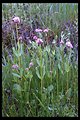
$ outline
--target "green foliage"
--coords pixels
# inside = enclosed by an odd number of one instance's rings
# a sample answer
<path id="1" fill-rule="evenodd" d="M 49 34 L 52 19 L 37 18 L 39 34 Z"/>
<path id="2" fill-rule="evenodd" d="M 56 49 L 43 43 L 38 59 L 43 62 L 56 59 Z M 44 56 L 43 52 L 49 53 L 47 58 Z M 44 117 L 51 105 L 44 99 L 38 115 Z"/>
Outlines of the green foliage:
<path id="1" fill-rule="evenodd" d="M 73 117 L 77 117 L 78 115 L 78 63 L 75 58 L 75 53 L 74 49 L 67 49 L 67 52 L 64 52 L 65 44 L 57 47 L 56 42 L 55 44 L 39 45 L 35 42 L 30 42 L 32 43 L 28 46 L 23 43 L 19 42 L 16 44 L 17 48 L 13 46 L 12 48 L 12 52 L 11 57 L 13 58 L 10 58 L 7 51 L 3 49 L 3 56 L 2 75 L 2 116 L 5 117 L 42 117 Z M 28 24 L 32 25 L 32 21 L 35 21 L 36 19 L 40 22 L 42 26 L 47 27 L 55 31 L 56 35 L 61 35 L 60 34 L 60 28 L 62 25 L 64 21 L 70 20 L 74 21 L 77 16 L 77 7 L 78 5 L 74 3 L 42 3 L 32 3 L 34 4 L 28 3 L 3 3 L 2 6 L 3 21 L 8 19 L 12 17 L 14 13 L 22 19 Z M 16 64 L 17 64 L 19 68 L 19 70 L 11 67 Z M 44 39 L 44 35 L 40 34 L 39 35 L 40 38 Z M 30 68 L 29 64 L 32 62 L 33 64 Z M 55 43 L 56 41 L 57 43 L 57 38 L 55 35 Z M 28 51 L 26 54 L 25 49 L 26 47 Z M 37 15 L 37 17 L 34 16 Z"/>

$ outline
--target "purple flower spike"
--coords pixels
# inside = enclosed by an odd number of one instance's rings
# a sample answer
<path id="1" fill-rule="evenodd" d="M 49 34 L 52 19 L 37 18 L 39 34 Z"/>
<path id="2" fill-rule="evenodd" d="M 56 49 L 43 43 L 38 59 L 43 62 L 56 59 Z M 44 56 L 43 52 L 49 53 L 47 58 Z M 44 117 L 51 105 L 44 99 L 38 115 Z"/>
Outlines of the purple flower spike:
<path id="1" fill-rule="evenodd" d="M 67 41 L 66 44 L 67 47 L 72 48 L 73 48 L 73 47 L 71 43 L 72 42 Z"/>

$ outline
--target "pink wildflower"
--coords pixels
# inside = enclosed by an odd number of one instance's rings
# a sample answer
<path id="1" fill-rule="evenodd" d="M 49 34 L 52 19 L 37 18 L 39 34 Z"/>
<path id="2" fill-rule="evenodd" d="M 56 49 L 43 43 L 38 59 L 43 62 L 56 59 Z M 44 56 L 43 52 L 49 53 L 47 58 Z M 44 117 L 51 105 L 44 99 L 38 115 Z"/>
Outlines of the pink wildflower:
<path id="1" fill-rule="evenodd" d="M 42 29 L 39 29 L 39 28 L 34 31 L 36 32 L 42 32 Z"/>
<path id="2" fill-rule="evenodd" d="M 43 32 L 48 32 L 49 31 L 48 27 L 47 29 L 44 29 Z"/>
<path id="3" fill-rule="evenodd" d="M 21 36 L 17 39 L 22 40 L 22 36 Z"/>
<path id="4" fill-rule="evenodd" d="M 20 21 L 20 18 L 18 17 L 14 17 L 12 20 L 15 22 L 13 23 L 18 23 L 19 25 Z"/>
<path id="5" fill-rule="evenodd" d="M 71 43 L 72 42 L 67 41 L 66 44 L 67 47 L 72 48 L 73 48 L 73 47 Z"/>
<path id="6" fill-rule="evenodd" d="M 34 36 L 33 39 L 36 40 L 38 39 L 37 36 Z"/>
<path id="7" fill-rule="evenodd" d="M 43 43 L 43 40 L 39 38 L 36 40 L 36 43 L 40 45 L 41 44 Z"/>
<path id="8" fill-rule="evenodd" d="M 24 69 L 27 71 L 30 69 L 28 68 Z"/>
<path id="9" fill-rule="evenodd" d="M 32 61 L 31 63 L 30 61 L 29 68 L 33 66 L 34 65 Z"/>
<path id="10" fill-rule="evenodd" d="M 18 70 L 19 66 L 17 64 L 13 64 L 15 65 L 12 65 L 12 69 L 14 69 Z"/>
<path id="11" fill-rule="evenodd" d="M 64 41 L 62 40 L 61 39 L 60 44 L 64 44 Z"/>

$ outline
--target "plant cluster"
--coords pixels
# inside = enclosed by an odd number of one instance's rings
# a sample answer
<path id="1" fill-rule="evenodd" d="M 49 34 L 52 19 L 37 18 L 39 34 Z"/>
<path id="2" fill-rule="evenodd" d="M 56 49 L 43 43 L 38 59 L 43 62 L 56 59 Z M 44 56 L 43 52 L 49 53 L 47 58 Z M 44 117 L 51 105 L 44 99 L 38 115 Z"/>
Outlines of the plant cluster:
<path id="1" fill-rule="evenodd" d="M 27 26 L 24 26 L 22 31 L 20 35 L 19 30 L 20 25 L 21 27 L 21 21 L 20 17 L 16 16 L 11 19 L 10 26 L 9 30 L 12 35 L 16 34 L 16 38 L 14 41 L 15 44 L 11 43 L 11 45 L 13 46 L 7 49 L 7 45 L 6 44 L 4 48 L 4 40 L 3 43 L 3 48 L 2 69 L 2 116 L 11 117 L 78 117 L 78 51 L 76 45 L 77 44 L 78 46 L 78 25 L 76 21 L 72 22 L 66 23 L 63 25 L 61 30 L 59 34 L 54 33 L 52 29 L 48 27 L 35 27 L 35 29 L 31 32 L 32 36 L 28 35 L 29 38 L 25 39 L 29 42 L 25 44 L 24 39 L 24 33 L 26 32 L 25 27 Z M 10 38 L 10 40 L 12 43 L 13 38 Z M 10 30 L 14 30 L 12 34 Z M 52 8 L 51 6 L 49 10 L 53 9 Z M 6 32 L 8 32 L 8 29 L 6 29 Z M 3 26 L 2 30 L 5 27 Z M 10 49 L 11 48 L 11 52 L 10 54 Z M 40 3 L 39 6 L 40 8 Z M 75 33 L 75 38 L 74 36 Z"/>

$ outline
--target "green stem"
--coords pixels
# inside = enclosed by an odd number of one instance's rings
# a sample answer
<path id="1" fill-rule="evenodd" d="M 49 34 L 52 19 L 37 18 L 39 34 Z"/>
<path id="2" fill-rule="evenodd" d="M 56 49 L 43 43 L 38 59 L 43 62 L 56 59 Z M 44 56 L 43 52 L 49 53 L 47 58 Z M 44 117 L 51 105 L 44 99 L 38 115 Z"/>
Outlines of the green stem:
<path id="1" fill-rule="evenodd" d="M 16 31 L 18 43 L 19 45 L 18 35 L 18 31 L 17 22 L 16 25 Z"/>
<path id="2" fill-rule="evenodd" d="M 16 30 L 18 43 L 18 55 L 20 51 L 20 46 L 18 36 L 18 31 L 17 22 L 16 24 Z M 20 55 L 18 59 L 19 61 L 19 67 L 20 65 L 20 60 L 21 62 L 20 57 Z"/>
<path id="3" fill-rule="evenodd" d="M 34 92 L 33 94 L 35 97 L 39 102 L 41 106 L 47 113 L 48 115 L 49 113 L 42 102 L 36 95 Z"/>
<path id="4" fill-rule="evenodd" d="M 29 84 L 29 101 L 30 99 L 30 87 L 31 83 L 31 79 L 30 77 Z"/>
<path id="5" fill-rule="evenodd" d="M 42 99 L 42 88 L 43 88 L 43 76 L 42 76 L 42 65 L 41 65 L 41 99 Z M 42 64 L 42 63 L 41 63 Z"/>
<path id="6" fill-rule="evenodd" d="M 57 96 L 58 94 L 58 71 L 57 74 L 57 80 L 56 78 L 57 86 Z"/>
<path id="7" fill-rule="evenodd" d="M 22 118 L 23 115 L 23 100 L 22 91 L 20 97 L 21 97 L 20 100 L 20 114 Z"/>
<path id="8" fill-rule="evenodd" d="M 63 63 L 64 63 L 64 49 L 62 50 L 62 60 L 63 62 L 62 62 L 62 70 L 64 72 L 64 64 Z M 63 94 L 63 79 L 62 79 L 62 94 Z M 63 78 L 63 77 L 62 77 Z"/>
<path id="9" fill-rule="evenodd" d="M 42 61 L 43 59 L 42 59 L 42 49 L 40 48 L 41 49 L 41 53 L 40 53 L 40 60 L 41 60 L 40 72 L 41 72 L 41 100 L 42 100 L 42 89 L 43 89 L 43 70 L 42 70 L 43 69 L 42 63 L 43 64 Z M 41 46 L 40 46 L 41 47 Z"/>
<path id="10" fill-rule="evenodd" d="M 51 74 L 50 72 L 51 76 L 51 85 L 52 83 L 52 68 L 53 64 L 51 60 L 51 55 L 50 58 L 50 70 Z M 53 92 L 52 90 L 50 100 L 52 104 L 53 102 Z M 51 63 L 52 63 L 52 64 L 51 65 Z"/>
<path id="11" fill-rule="evenodd" d="M 74 105 L 75 103 L 75 79 L 74 74 L 75 76 L 74 71 L 74 67 L 73 69 L 73 76 L 74 80 L 73 84 L 74 88 Z"/>
<path id="12" fill-rule="evenodd" d="M 63 93 L 63 78 L 62 80 L 62 95 Z"/>
<path id="13" fill-rule="evenodd" d="M 68 71 L 67 73 L 67 93 L 68 91 L 69 86 L 68 81 Z M 68 100 L 68 95 L 67 97 L 67 102 Z"/>
<path id="14" fill-rule="evenodd" d="M 67 73 L 67 92 L 68 90 L 68 71 Z"/>

